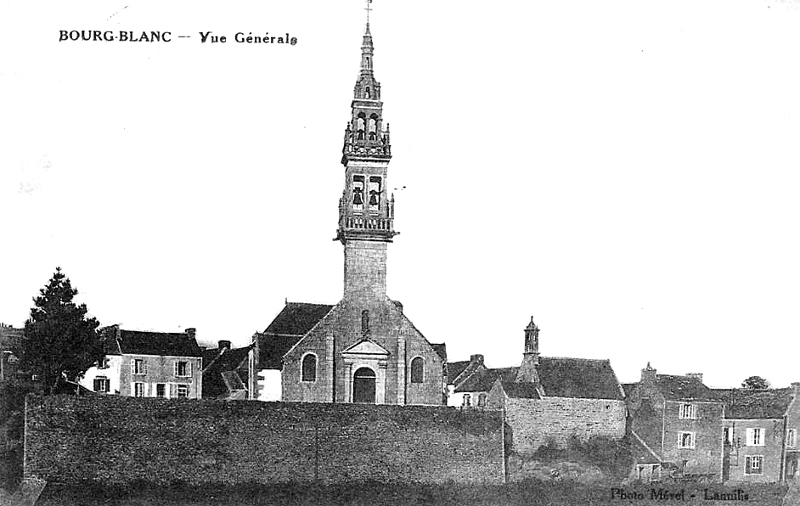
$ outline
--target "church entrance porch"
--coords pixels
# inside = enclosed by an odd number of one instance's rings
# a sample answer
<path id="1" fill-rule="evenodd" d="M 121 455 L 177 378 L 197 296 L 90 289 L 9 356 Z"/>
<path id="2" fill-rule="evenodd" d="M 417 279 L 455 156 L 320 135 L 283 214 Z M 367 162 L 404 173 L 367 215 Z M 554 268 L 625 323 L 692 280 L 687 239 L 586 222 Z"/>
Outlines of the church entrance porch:
<path id="1" fill-rule="evenodd" d="M 347 402 L 360 403 L 382 404 L 386 403 L 386 374 L 389 352 L 376 343 L 368 339 L 364 339 L 342 352 L 342 356 L 345 366 L 345 391 L 347 395 Z"/>
<path id="2" fill-rule="evenodd" d="M 376 376 L 374 371 L 367 367 L 362 367 L 355 372 L 353 380 L 353 403 L 367 403 L 374 404 L 376 400 Z"/>

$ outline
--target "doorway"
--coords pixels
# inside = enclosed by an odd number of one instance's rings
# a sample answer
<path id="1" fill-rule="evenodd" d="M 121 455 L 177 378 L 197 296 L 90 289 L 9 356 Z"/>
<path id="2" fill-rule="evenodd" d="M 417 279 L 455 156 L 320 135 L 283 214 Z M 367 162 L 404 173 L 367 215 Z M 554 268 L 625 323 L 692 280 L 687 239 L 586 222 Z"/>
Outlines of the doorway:
<path id="1" fill-rule="evenodd" d="M 364 403 L 375 404 L 376 398 L 376 375 L 374 371 L 367 367 L 362 367 L 355 371 L 353 382 L 353 403 Z"/>

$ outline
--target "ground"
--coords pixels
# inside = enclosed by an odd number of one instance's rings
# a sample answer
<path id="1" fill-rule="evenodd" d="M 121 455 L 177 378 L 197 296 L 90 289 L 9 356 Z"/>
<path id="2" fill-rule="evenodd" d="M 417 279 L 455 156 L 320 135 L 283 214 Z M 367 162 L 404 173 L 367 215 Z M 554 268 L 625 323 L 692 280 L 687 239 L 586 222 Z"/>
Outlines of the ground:
<path id="1" fill-rule="evenodd" d="M 702 504 L 706 506 L 729 504 L 735 501 L 703 500 L 705 486 L 669 485 L 670 491 L 685 490 L 686 501 L 650 500 L 651 486 L 625 487 L 626 493 L 641 493 L 645 498 L 630 500 L 611 497 L 611 486 L 585 486 L 574 482 L 546 483 L 531 480 L 507 485 L 392 485 L 373 483 L 325 486 L 317 485 L 289 485 L 237 487 L 233 489 L 212 486 L 200 487 L 177 487 L 154 489 L 146 487 L 135 487 L 125 490 L 91 486 L 68 490 L 48 485 L 36 506 L 63 506 L 73 504 L 83 506 L 240 506 L 285 505 L 293 506 L 322 505 L 360 506 L 365 505 L 477 505 L 496 506 L 523 505 L 527 506 L 548 505 L 558 506 L 590 504 L 595 506 L 635 504 L 644 506 L 679 502 L 683 504 Z M 775 485 L 743 486 L 748 496 L 747 503 L 762 506 L 780 506 L 787 487 Z M 735 493 L 736 487 L 709 486 L 709 492 Z"/>

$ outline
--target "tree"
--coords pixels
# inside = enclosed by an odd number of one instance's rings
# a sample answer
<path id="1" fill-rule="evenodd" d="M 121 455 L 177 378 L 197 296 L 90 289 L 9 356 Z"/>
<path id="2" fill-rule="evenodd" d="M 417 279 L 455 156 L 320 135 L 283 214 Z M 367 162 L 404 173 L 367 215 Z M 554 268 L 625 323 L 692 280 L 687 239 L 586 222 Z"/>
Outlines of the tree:
<path id="1" fill-rule="evenodd" d="M 22 369 L 37 375 L 46 387 L 54 388 L 63 375 L 69 380 L 74 381 L 90 367 L 104 358 L 104 348 L 97 331 L 99 323 L 94 317 L 86 318 L 87 309 L 85 304 L 77 305 L 72 301 L 78 291 L 72 288 L 69 278 L 57 267 L 55 272 L 47 284 L 33 300 L 35 304 L 26 323 L 20 352 Z"/>
<path id="2" fill-rule="evenodd" d="M 769 388 L 770 384 L 767 380 L 759 376 L 750 376 L 742 382 L 742 387 L 748 389 L 764 389 Z"/>

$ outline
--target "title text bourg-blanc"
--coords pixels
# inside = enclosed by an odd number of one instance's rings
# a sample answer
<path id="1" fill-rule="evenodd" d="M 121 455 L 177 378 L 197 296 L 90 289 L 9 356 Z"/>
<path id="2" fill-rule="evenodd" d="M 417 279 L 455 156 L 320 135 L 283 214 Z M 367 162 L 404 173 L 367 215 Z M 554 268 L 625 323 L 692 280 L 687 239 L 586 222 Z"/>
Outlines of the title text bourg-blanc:
<path id="1" fill-rule="evenodd" d="M 112 31 L 90 30 L 59 30 L 59 42 L 75 41 L 100 42 L 145 42 L 149 43 L 158 42 L 168 43 L 174 40 L 172 31 Z M 279 35 L 270 35 L 269 31 L 262 34 L 253 35 L 253 32 L 237 32 L 232 40 L 238 43 L 253 43 L 286 44 L 293 45 L 297 44 L 297 38 L 287 33 Z M 226 43 L 230 40 L 227 35 L 216 34 L 211 31 L 199 32 L 200 43 Z M 179 35 L 175 38 L 191 39 L 190 35 Z"/>

